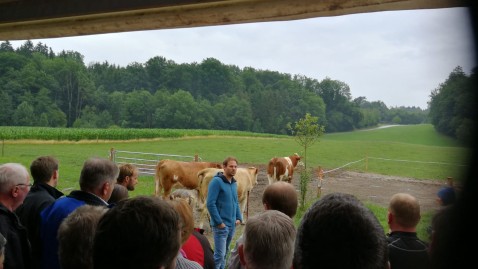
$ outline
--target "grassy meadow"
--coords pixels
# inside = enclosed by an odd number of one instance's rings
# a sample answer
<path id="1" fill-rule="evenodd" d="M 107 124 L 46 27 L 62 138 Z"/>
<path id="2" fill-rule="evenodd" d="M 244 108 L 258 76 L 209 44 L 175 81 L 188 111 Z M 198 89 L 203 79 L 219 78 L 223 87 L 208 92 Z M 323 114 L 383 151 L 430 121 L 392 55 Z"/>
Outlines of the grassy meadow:
<path id="1" fill-rule="evenodd" d="M 220 162 L 228 155 L 236 156 L 241 164 L 266 164 L 272 156 L 288 156 L 296 152 L 303 156 L 303 150 L 293 137 L 247 133 L 222 132 L 222 131 L 175 130 L 175 135 L 164 138 L 143 137 L 136 132 L 133 140 L 102 140 L 93 138 L 92 140 L 60 140 L 41 138 L 42 140 L 35 139 L 35 129 L 28 129 L 31 134 L 19 139 L 5 139 L 5 127 L 0 127 L 1 147 L 0 163 L 13 162 L 21 163 L 28 167 L 32 160 L 41 155 L 54 155 L 60 162 L 60 180 L 58 188 L 67 193 L 71 190 L 78 188 L 78 179 L 83 162 L 90 157 L 108 158 L 111 147 L 115 150 L 192 156 L 198 154 L 202 160 Z M 432 179 L 444 179 L 450 175 L 459 181 L 464 177 L 470 150 L 461 146 L 455 141 L 436 133 L 431 124 L 400 126 L 342 133 L 327 134 L 323 136 L 307 150 L 307 167 L 314 168 L 321 166 L 326 172 L 337 168 L 349 170 L 407 177 L 423 180 Z M 154 180 L 152 176 L 141 176 L 137 188 L 132 194 L 134 196 L 142 194 L 151 195 L 154 191 Z M 386 228 L 386 209 L 375 205 L 368 205 L 377 215 Z M 419 230 L 420 237 L 425 239 L 424 228 L 431 218 L 431 212 L 424 212 L 423 226 Z"/>
<path id="2" fill-rule="evenodd" d="M 388 175 L 393 175 L 421 179 L 444 179 L 450 175 L 458 180 L 462 179 L 470 151 L 453 140 L 436 133 L 431 125 L 412 125 L 343 133 L 327 134 L 323 136 L 307 150 L 307 166 L 311 168 L 322 167 L 326 172 L 337 168 Z M 108 158 L 110 149 L 126 151 L 181 155 L 199 155 L 202 160 L 219 162 L 229 155 L 236 156 L 241 163 L 256 164 L 266 164 L 272 156 L 288 156 L 294 153 L 304 154 L 303 150 L 293 137 L 281 136 L 268 137 L 261 134 L 255 136 L 251 133 L 246 136 L 236 136 L 228 132 L 205 132 L 200 136 L 188 136 L 188 130 L 183 130 L 183 135 L 176 138 L 135 139 L 131 140 L 81 140 L 77 141 L 61 140 L 1 140 L 0 163 L 11 162 L 21 163 L 28 167 L 32 160 L 41 155 L 53 155 L 60 160 L 60 189 L 78 188 L 78 178 L 83 163 L 87 158 L 94 157 Z M 138 185 L 138 194 L 152 194 L 154 187 L 153 178 L 145 175 Z"/>

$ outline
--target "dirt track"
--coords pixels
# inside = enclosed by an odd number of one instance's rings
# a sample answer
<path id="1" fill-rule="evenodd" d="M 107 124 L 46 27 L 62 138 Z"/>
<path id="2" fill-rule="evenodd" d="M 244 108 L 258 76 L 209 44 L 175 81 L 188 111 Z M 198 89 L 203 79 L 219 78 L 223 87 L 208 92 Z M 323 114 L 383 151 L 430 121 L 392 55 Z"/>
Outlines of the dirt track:
<path id="1" fill-rule="evenodd" d="M 400 192 L 410 193 L 419 199 L 422 212 L 433 211 L 438 208 L 435 198 L 439 188 L 445 185 L 445 181 L 421 180 L 391 176 L 387 176 L 374 174 L 342 171 L 335 171 L 335 172 L 324 175 L 322 187 L 322 195 L 333 192 L 340 192 L 349 193 L 354 195 L 364 202 L 368 201 L 382 206 L 387 208 L 390 197 L 394 194 Z M 250 193 L 248 215 L 251 216 L 263 211 L 263 206 L 261 200 L 262 194 L 268 183 L 266 172 L 266 168 L 264 165 L 242 164 L 241 167 L 255 166 L 259 168 L 258 183 Z M 307 196 L 310 201 L 317 196 L 317 177 L 315 174 L 313 179 L 309 184 Z M 299 191 L 299 173 L 295 173 L 292 183 Z M 237 232 L 242 233 L 242 228 L 239 228 Z"/>

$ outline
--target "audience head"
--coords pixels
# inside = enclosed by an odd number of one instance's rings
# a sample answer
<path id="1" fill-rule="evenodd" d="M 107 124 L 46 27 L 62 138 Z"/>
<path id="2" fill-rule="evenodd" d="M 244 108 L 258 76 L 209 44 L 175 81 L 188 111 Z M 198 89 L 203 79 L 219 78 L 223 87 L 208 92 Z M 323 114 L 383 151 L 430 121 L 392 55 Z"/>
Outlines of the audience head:
<path id="1" fill-rule="evenodd" d="M 83 205 L 76 209 L 62 221 L 58 231 L 59 251 L 59 259 L 61 268 L 76 269 L 93 269 L 93 244 L 96 228 L 99 220 L 108 209 L 104 207 L 88 205 Z"/>
<path id="2" fill-rule="evenodd" d="M 109 200 L 108 199 L 108 203 L 113 204 L 111 203 L 116 203 L 124 199 L 127 199 L 128 197 L 128 190 L 125 186 L 118 184 L 114 184 L 113 192 L 112 193 Z"/>
<path id="3" fill-rule="evenodd" d="M 430 259 L 432 264 L 432 268 L 453 268 L 449 266 L 453 263 L 449 260 L 450 251 L 450 246 L 456 245 L 456 239 L 450 236 L 453 232 L 454 226 L 450 224 L 453 223 L 453 219 L 456 219 L 454 205 L 450 205 L 442 207 L 436 212 L 432 218 L 431 225 L 431 231 L 429 251 L 430 255 Z"/>
<path id="4" fill-rule="evenodd" d="M 452 204 L 455 202 L 456 198 L 455 190 L 453 187 L 447 186 L 446 187 L 442 187 L 437 193 L 437 199 L 439 204 L 443 206 L 447 206 Z"/>
<path id="5" fill-rule="evenodd" d="M 262 196 L 262 202 L 266 210 L 277 210 L 284 213 L 292 218 L 296 215 L 298 203 L 298 199 L 297 192 L 293 185 L 287 182 L 282 181 L 278 181 L 271 184 L 266 187 Z"/>
<path id="6" fill-rule="evenodd" d="M 420 212 L 420 208 L 419 201 L 413 196 L 409 194 L 405 193 L 397 193 L 392 196 L 389 203 L 388 214 L 388 223 L 392 231 L 400 231 L 415 232 L 417 224 L 419 223 L 421 217 Z"/>
<path id="7" fill-rule="evenodd" d="M 40 156 L 31 163 L 30 168 L 31 175 L 35 183 L 43 183 L 48 184 L 54 187 L 56 187 L 58 183 L 59 173 L 59 163 L 57 159 L 51 156 Z"/>
<path id="8" fill-rule="evenodd" d="M 123 164 L 119 166 L 119 174 L 117 179 L 117 183 L 124 186 L 125 187 L 130 191 L 134 190 L 135 186 L 138 182 L 139 171 L 137 167 L 131 164 L 127 163 L 128 164 Z"/>
<path id="9" fill-rule="evenodd" d="M 384 230 L 374 214 L 353 195 L 342 193 L 332 193 L 323 196 L 309 208 L 303 217 L 298 229 L 295 247 L 294 269 L 323 268 L 341 268 L 356 269 L 360 268 L 375 269 L 388 268 L 388 247 Z"/>
<path id="10" fill-rule="evenodd" d="M 7 208 L 11 211 L 13 211 L 22 204 L 25 198 L 29 191 L 30 187 L 30 177 L 26 167 L 21 164 L 17 163 L 7 163 L 0 165 L 0 202 Z"/>
<path id="11" fill-rule="evenodd" d="M 178 213 L 167 202 L 157 197 L 139 196 L 120 201 L 117 205 L 104 214 L 98 223 L 93 246 L 93 254 L 94 268 L 111 269 L 121 268 L 126 269 L 140 269 L 165 268 L 174 262 L 180 247 L 180 221 Z"/>
<path id="12" fill-rule="evenodd" d="M 86 160 L 81 171 L 79 183 L 81 190 L 92 193 L 100 197 L 105 201 L 108 201 L 114 188 L 114 184 L 119 173 L 119 170 L 116 164 L 110 160 L 98 158 L 93 158 Z"/>
<path id="13" fill-rule="evenodd" d="M 179 198 L 180 199 L 175 199 L 167 200 L 168 204 L 172 206 L 175 211 L 179 213 L 180 221 L 181 244 L 182 245 L 186 242 L 192 233 L 194 229 L 194 221 L 192 209 L 186 200 Z"/>
<path id="14" fill-rule="evenodd" d="M 239 254 L 242 264 L 251 269 L 291 269 L 293 258 L 293 251 L 296 233 L 295 227 L 291 218 L 280 211 L 274 210 L 268 210 L 260 214 L 249 218 L 244 230 L 243 237 L 243 244 L 239 246 Z"/>

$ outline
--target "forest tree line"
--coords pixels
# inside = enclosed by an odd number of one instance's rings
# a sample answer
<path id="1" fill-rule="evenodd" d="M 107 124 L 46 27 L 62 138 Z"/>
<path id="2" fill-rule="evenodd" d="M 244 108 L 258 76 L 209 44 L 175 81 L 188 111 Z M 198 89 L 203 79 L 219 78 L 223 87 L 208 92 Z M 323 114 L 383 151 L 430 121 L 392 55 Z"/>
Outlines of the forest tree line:
<path id="1" fill-rule="evenodd" d="M 225 65 L 213 58 L 208 58 L 199 63 L 178 64 L 161 56 L 156 56 L 143 63 L 134 62 L 124 67 L 106 62 L 85 64 L 83 55 L 74 51 L 53 52 L 51 48 L 44 44 L 27 41 L 16 49 L 7 41 L 0 43 L 0 98 L 2 102 L 0 109 L 0 126 L 33 126 L 91 128 L 166 128 L 236 130 L 278 134 L 289 134 L 288 123 L 296 122 L 307 113 L 319 118 L 319 124 L 325 126 L 326 133 L 348 131 L 376 126 L 381 123 L 414 124 L 428 122 L 428 111 L 417 107 L 388 107 L 381 101 L 370 102 L 364 97 L 352 98 L 350 88 L 345 82 L 326 77 L 321 81 L 300 75 L 294 75 L 267 70 L 260 70 L 249 67 L 242 68 L 232 65 Z M 447 131 L 443 133 L 457 137 L 455 132 Z M 431 94 L 437 97 L 439 89 Z"/>

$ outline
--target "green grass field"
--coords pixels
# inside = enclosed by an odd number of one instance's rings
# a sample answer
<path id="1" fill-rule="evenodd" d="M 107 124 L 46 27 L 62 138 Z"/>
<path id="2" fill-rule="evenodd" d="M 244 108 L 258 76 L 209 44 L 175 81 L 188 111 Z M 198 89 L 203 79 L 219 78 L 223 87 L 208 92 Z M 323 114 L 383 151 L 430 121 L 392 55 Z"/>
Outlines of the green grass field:
<path id="1" fill-rule="evenodd" d="M 450 176 L 460 181 L 464 176 L 470 150 L 461 146 L 455 141 L 436 133 L 431 125 L 413 125 L 344 133 L 326 134 L 307 150 L 307 167 L 315 167 L 320 166 L 326 171 L 342 167 L 342 169 L 415 178 L 423 180 L 432 179 L 443 179 Z M 275 137 L 253 136 L 234 136 L 228 133 L 217 133 L 219 134 L 196 137 L 186 135 L 179 138 L 165 138 L 145 140 L 109 141 L 96 140 L 82 141 L 26 140 L 2 140 L 0 163 L 11 162 L 21 163 L 28 167 L 32 160 L 41 155 L 53 155 L 60 160 L 60 182 L 58 188 L 67 192 L 78 187 L 78 179 L 83 162 L 89 157 L 99 157 L 108 158 L 110 149 L 127 151 L 182 155 L 198 155 L 205 161 L 221 161 L 228 155 L 236 156 L 241 163 L 256 164 L 266 164 L 272 156 L 288 156 L 296 152 L 303 156 L 303 150 L 292 137 L 279 136 Z M 151 195 L 154 190 L 154 181 L 152 176 L 141 176 L 137 189 L 132 195 Z M 377 212 L 377 216 L 386 216 L 378 211 L 387 209 L 372 208 Z M 381 220 L 382 224 L 386 228 L 386 220 Z M 423 231 L 419 232 L 423 238 Z"/>
<path id="2" fill-rule="evenodd" d="M 431 125 L 414 125 L 325 135 L 308 150 L 306 162 L 309 168 L 321 166 L 325 172 L 355 162 L 342 169 L 423 179 L 443 179 L 450 176 L 459 181 L 463 176 L 470 150 L 462 147 L 452 140 L 437 134 Z M 76 142 L 56 141 L 4 140 L 1 145 L 0 163 L 11 162 L 20 162 L 28 167 L 32 160 L 41 155 L 52 155 L 60 160 L 60 189 L 77 188 L 78 177 L 83 163 L 87 158 L 94 157 L 108 158 L 110 149 L 139 152 L 147 152 L 163 154 L 190 155 L 198 154 L 205 161 L 221 161 L 228 155 L 236 156 L 241 163 L 258 164 L 266 164 L 272 156 L 288 156 L 296 152 L 303 156 L 303 150 L 292 137 L 251 137 L 219 136 L 191 137 L 186 136 L 181 138 L 167 138 L 146 140 L 110 141 L 93 140 Z M 138 186 L 138 194 L 150 194 L 154 180 L 146 178 Z"/>

